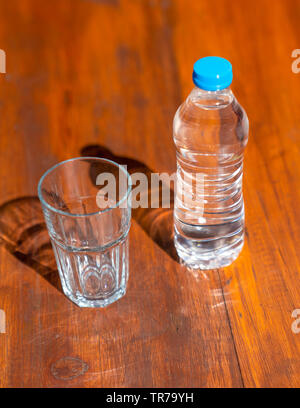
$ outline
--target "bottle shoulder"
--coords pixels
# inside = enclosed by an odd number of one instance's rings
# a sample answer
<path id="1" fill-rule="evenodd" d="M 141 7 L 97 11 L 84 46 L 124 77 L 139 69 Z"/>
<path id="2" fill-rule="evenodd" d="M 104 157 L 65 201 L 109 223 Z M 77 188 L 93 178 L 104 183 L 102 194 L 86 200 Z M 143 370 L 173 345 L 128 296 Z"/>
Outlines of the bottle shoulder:
<path id="1" fill-rule="evenodd" d="M 212 92 L 203 91 L 198 88 L 194 88 L 185 101 L 179 106 L 174 117 L 173 128 L 173 133 L 175 144 L 188 144 L 192 146 L 201 144 L 205 145 L 210 144 L 232 145 L 239 144 L 242 148 L 247 144 L 249 129 L 249 122 L 246 112 L 237 100 L 232 91 L 228 88 L 224 90 Z"/>

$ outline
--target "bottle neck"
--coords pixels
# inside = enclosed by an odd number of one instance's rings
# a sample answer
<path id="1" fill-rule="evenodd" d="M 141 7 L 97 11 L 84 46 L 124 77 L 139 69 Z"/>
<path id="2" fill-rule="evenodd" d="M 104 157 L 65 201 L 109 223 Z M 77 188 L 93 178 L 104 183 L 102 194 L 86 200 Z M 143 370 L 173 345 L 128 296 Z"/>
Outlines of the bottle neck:
<path id="1" fill-rule="evenodd" d="M 200 107 L 205 109 L 219 109 L 224 108 L 231 104 L 234 100 L 234 96 L 230 88 L 225 88 L 221 90 L 211 91 L 204 90 L 197 87 L 195 87 L 190 94 L 188 98 L 191 102 Z"/>

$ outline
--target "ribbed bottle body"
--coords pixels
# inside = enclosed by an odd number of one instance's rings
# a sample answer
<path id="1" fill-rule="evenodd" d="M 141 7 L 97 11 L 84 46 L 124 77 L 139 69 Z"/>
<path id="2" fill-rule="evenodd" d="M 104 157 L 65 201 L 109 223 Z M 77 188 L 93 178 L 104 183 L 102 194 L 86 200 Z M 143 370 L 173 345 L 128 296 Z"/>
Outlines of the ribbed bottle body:
<path id="1" fill-rule="evenodd" d="M 174 140 L 177 152 L 177 177 L 174 215 L 175 233 L 175 246 L 180 257 L 190 266 L 205 269 L 212 269 L 228 265 L 237 257 L 243 246 L 244 230 L 244 207 L 242 190 L 243 162 L 244 151 L 248 136 L 248 118 L 229 88 L 219 91 L 210 92 L 195 88 L 184 103 L 179 108 L 174 119 Z"/>

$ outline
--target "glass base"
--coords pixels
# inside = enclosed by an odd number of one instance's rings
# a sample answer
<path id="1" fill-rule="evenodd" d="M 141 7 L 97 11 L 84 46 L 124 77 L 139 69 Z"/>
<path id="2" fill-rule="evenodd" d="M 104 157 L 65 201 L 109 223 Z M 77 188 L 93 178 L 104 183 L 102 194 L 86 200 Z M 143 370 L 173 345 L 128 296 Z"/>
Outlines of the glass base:
<path id="1" fill-rule="evenodd" d="M 89 299 L 85 298 L 79 293 L 75 297 L 71 292 L 70 294 L 66 288 L 66 291 L 63 287 L 64 293 L 67 297 L 69 299 L 78 306 L 80 307 L 93 308 L 103 308 L 115 302 L 121 298 L 126 294 L 126 287 L 122 288 L 121 286 L 114 294 L 109 297 L 101 299 Z"/>
<path id="2" fill-rule="evenodd" d="M 96 248 L 92 250 L 66 248 L 52 240 L 53 249 L 55 254 L 62 287 L 64 294 L 73 302 L 80 307 L 105 307 L 121 298 L 125 295 L 128 278 L 128 241 L 127 236 L 124 240 L 118 242 L 114 245 L 104 250 L 101 248 Z"/>

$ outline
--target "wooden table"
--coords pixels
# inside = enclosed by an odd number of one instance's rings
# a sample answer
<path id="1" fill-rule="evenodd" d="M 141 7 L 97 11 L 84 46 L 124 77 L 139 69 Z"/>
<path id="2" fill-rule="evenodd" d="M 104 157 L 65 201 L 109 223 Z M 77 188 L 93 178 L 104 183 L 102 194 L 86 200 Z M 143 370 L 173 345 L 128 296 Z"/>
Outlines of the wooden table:
<path id="1" fill-rule="evenodd" d="M 300 304 L 299 281 L 300 259 L 300 113 L 300 75 L 292 72 L 292 51 L 300 47 L 300 0 L 212 0 L 0 0 L 0 46 L 7 55 L 6 75 L 0 75 L 0 239 L 0 307 L 6 315 L 6 333 L 0 333 L 0 386 L 5 387 L 136 387 L 145 386 L 178 387 L 300 387 L 300 323 L 296 319 Z M 192 88 L 192 67 L 195 60 L 206 55 L 219 55 L 228 58 L 234 66 L 233 90 L 250 117 L 251 131 L 245 159 L 244 189 L 247 231 L 244 249 L 236 262 L 228 268 L 204 273 L 187 269 L 177 261 L 172 248 L 172 211 L 149 212 L 150 222 L 144 222 L 134 213 L 130 237 L 130 279 L 127 293 L 124 298 L 103 310 L 79 309 L 62 294 L 37 195 L 37 183 L 44 171 L 59 161 L 85 154 L 104 155 L 140 168 L 144 171 L 173 172 L 175 168 L 175 154 L 172 138 L 172 119 L 176 109 Z"/>

